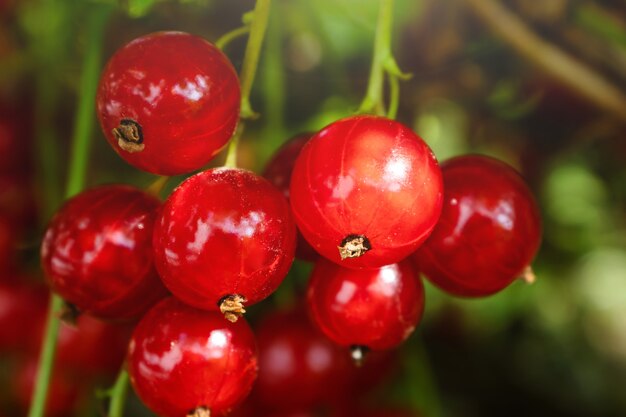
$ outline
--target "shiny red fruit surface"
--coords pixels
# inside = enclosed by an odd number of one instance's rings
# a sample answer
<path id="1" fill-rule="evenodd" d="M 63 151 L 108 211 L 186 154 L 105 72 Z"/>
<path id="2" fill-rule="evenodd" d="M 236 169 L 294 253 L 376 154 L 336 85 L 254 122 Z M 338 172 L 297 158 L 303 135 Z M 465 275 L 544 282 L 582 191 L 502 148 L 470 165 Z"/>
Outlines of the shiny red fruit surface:
<path id="1" fill-rule="evenodd" d="M 348 392 L 348 384 L 351 380 L 354 371 L 348 353 L 343 349 L 329 340 L 312 325 L 304 311 L 296 310 L 294 311 L 278 312 L 264 318 L 259 324 L 256 332 L 259 346 L 259 376 L 253 392 L 254 399 L 266 409 L 298 411 L 326 404 Z"/>
<path id="2" fill-rule="evenodd" d="M 523 274 L 538 250 L 541 239 L 541 221 L 538 207 L 532 194 L 525 182 L 514 169 L 502 162 L 485 156 L 471 155 L 454 158 L 442 164 L 445 192 L 444 205 L 440 221 L 431 236 L 415 255 L 420 269 L 434 284 L 449 293 L 460 296 L 474 297 L 490 295 L 501 290 Z"/>
<path id="3" fill-rule="evenodd" d="M 122 185 L 112 185 L 92 189 L 79 194 L 67 202 L 53 218 L 45 234 L 42 245 L 42 265 L 48 281 L 54 291 L 81 310 L 103 318 L 120 320 L 138 317 L 157 301 L 167 294 L 154 268 L 152 246 L 152 230 L 160 203 L 157 199 L 138 189 Z"/>
<path id="4" fill-rule="evenodd" d="M 295 228 L 287 202 L 280 192 L 265 179 L 249 171 L 238 169 L 218 168 L 202 172 L 187 179 L 168 197 L 155 227 L 154 238 L 155 262 L 163 282 L 175 296 L 189 305 L 208 310 L 216 310 L 225 296 L 238 295 L 245 299 L 245 305 L 253 304 L 265 298 L 276 289 L 286 275 L 294 258 L 295 244 Z"/>
<path id="5" fill-rule="evenodd" d="M 342 346 L 362 347 L 378 350 L 396 347 L 412 333 L 421 318 L 424 305 L 424 293 L 422 284 L 412 264 L 407 261 L 370 270 L 357 270 L 340 267 L 324 259 L 320 259 L 313 269 L 307 293 L 307 302 L 313 320 L 326 336 Z"/>
<path id="6" fill-rule="evenodd" d="M 297 158 L 305 144 L 308 142 L 312 135 L 311 133 L 303 133 L 290 139 L 278 149 L 266 166 L 263 175 L 266 178 L 282 192 L 289 201 L 290 182 L 293 169 Z M 313 262 L 319 258 L 319 255 L 304 238 L 298 230 L 297 236 L 296 257 L 300 259 Z"/>
<path id="7" fill-rule="evenodd" d="M 249 392 L 257 374 L 257 352 L 253 333 L 245 320 L 240 320 L 235 323 L 228 322 L 218 313 L 200 310 L 190 307 L 171 297 L 160 302 L 144 316 L 134 331 L 127 358 L 128 369 L 133 386 L 140 399 L 155 413 L 164 417 L 183 417 L 202 407 L 209 409 L 211 417 L 224 415 L 243 400 Z"/>
<path id="8" fill-rule="evenodd" d="M 348 268 L 376 268 L 402 260 L 417 249 L 434 227 L 440 214 L 443 193 L 441 175 L 436 159 L 424 141 L 403 124 L 385 118 L 372 116 L 355 116 L 332 123 L 314 136 L 302 150 L 293 171 L 290 189 L 290 200 L 297 226 L 314 249 L 328 259 Z"/>
<path id="9" fill-rule="evenodd" d="M 118 50 L 109 61 L 101 77 L 97 95 L 97 112 L 105 136 L 116 152 L 129 163 L 138 168 L 155 174 L 168 175 L 187 173 L 201 168 L 222 149 L 234 132 L 239 117 L 240 89 L 236 72 L 227 57 L 216 47 L 204 39 L 182 32 L 157 32 L 136 39 Z"/>

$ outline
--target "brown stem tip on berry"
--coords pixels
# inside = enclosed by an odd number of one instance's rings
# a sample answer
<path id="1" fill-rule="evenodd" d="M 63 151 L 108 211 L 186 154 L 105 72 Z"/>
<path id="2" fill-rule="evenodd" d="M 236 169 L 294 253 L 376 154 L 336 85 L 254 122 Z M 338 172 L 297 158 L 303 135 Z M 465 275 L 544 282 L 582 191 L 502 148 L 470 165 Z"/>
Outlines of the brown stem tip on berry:
<path id="1" fill-rule="evenodd" d="M 235 322 L 246 312 L 244 306 L 245 301 L 246 303 L 246 298 L 242 296 L 238 295 L 228 295 L 221 300 L 219 304 L 220 311 L 224 314 L 225 318 L 231 322 Z"/>
<path id="2" fill-rule="evenodd" d="M 186 417 L 210 417 L 211 414 L 209 409 L 207 407 L 201 406 L 192 411 L 193 412 L 188 413 Z"/>
<path id="3" fill-rule="evenodd" d="M 81 314 L 77 307 L 73 304 L 65 301 L 63 306 L 60 312 L 60 320 L 66 324 L 72 327 L 76 327 L 78 318 Z"/>
<path id="4" fill-rule="evenodd" d="M 141 125 L 137 122 L 131 119 L 122 119 L 118 127 L 113 129 L 112 132 L 118 142 L 118 146 L 125 151 L 132 153 L 139 152 L 143 150 L 145 146 L 143 142 L 143 135 Z"/>
<path id="5" fill-rule="evenodd" d="M 536 276 L 531 266 L 529 264 L 524 270 L 519 278 L 527 284 L 533 284 L 536 280 Z"/>
<path id="6" fill-rule="evenodd" d="M 351 357 L 355 365 L 359 367 L 362 366 L 365 360 L 367 355 L 369 352 L 369 348 L 365 346 L 358 345 L 354 345 L 350 347 L 351 353 Z"/>
<path id="7" fill-rule="evenodd" d="M 338 246 L 339 251 L 341 260 L 345 260 L 347 258 L 355 258 L 364 255 L 367 251 L 371 250 L 371 245 L 369 239 L 364 235 L 350 234 L 343 239 L 340 246 Z"/>

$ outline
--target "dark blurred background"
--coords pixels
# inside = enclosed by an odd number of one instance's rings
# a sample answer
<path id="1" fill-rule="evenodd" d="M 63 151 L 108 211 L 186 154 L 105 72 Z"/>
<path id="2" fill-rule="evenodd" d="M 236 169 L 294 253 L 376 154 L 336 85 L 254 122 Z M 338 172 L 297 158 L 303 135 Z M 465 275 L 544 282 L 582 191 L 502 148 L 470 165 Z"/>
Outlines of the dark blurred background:
<path id="1" fill-rule="evenodd" d="M 426 314 L 416 334 L 399 350 L 395 369 L 368 399 L 421 411 L 423 416 L 626 416 L 626 136 L 626 3 L 619 0 L 395 0 L 394 53 L 401 68 L 413 77 L 402 83 L 399 118 L 427 141 L 440 161 L 459 154 L 475 152 L 496 156 L 517 168 L 528 181 L 540 203 L 544 224 L 543 244 L 534 265 L 537 280 L 532 286 L 519 282 L 493 297 L 463 301 L 444 294 L 427 283 Z M 0 162 L 8 168 L 0 176 L 0 245 L 22 273 L 39 280 L 38 245 L 47 220 L 61 202 L 77 99 L 81 94 L 80 73 L 91 11 L 113 1 L 29 0 L 0 0 L 0 129 L 11 130 L 18 142 L 0 143 Z M 268 32 L 251 101 L 262 117 L 248 124 L 240 150 L 240 165 L 259 172 L 279 145 L 297 132 L 318 130 L 332 121 L 355 112 L 366 90 L 379 2 L 372 0 L 273 0 Z M 128 1 L 115 8 L 106 29 L 103 63 L 121 46 L 137 36 L 159 30 L 182 30 L 213 40 L 241 25 L 241 15 L 255 6 L 253 1 L 200 0 Z M 108 146 L 98 126 L 94 126 L 87 185 L 124 181 L 144 188 L 154 178 L 127 165 Z M 15 383 L 11 356 L 3 356 L 4 402 Z M 240 69 L 246 37 L 229 44 L 225 52 Z M 308 266 L 299 262 L 291 275 L 289 289 L 301 288 Z M 278 302 L 279 295 L 251 309 L 253 321 Z M 136 400 L 132 400 L 127 416 L 149 415 Z M 86 407 L 82 415 L 102 415 L 97 407 Z"/>

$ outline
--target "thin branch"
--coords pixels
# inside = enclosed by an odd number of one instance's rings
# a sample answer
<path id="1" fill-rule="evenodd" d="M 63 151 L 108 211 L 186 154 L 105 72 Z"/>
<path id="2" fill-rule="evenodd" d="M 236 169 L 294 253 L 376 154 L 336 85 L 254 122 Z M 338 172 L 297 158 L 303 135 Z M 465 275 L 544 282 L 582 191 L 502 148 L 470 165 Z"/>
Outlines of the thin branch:
<path id="1" fill-rule="evenodd" d="M 622 92 L 587 65 L 537 36 L 527 25 L 499 3 L 493 0 L 467 0 L 467 3 L 479 18 L 483 20 L 492 30 L 508 43 L 521 55 L 538 66 L 541 70 L 603 109 L 610 112 L 622 120 L 626 120 L 626 97 Z"/>

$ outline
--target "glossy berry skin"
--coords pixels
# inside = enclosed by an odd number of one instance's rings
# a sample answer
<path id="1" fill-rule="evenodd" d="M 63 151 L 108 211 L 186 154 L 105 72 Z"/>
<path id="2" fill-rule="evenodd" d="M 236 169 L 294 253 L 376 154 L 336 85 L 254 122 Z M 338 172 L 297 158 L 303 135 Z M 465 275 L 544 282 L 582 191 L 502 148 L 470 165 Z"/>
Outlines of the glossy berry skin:
<path id="1" fill-rule="evenodd" d="M 152 305 L 167 294 L 154 268 L 152 249 L 152 230 L 160 203 L 155 197 L 133 187 L 121 185 L 112 185 L 92 189 L 79 194 L 67 202 L 53 218 L 45 234 L 41 251 L 43 268 L 49 283 L 53 290 L 81 310 L 102 318 L 122 320 L 140 316 Z"/>
<path id="2" fill-rule="evenodd" d="M 454 158 L 442 164 L 445 189 L 444 205 L 440 221 L 431 236 L 415 255 L 420 269 L 433 283 L 448 293 L 459 296 L 472 297 L 486 296 L 500 291 L 523 274 L 537 252 L 541 238 L 541 221 L 538 207 L 531 192 L 521 177 L 514 169 L 502 162 L 485 156 L 470 155 Z"/>
<path id="3" fill-rule="evenodd" d="M 113 148 L 122 158 L 135 167 L 155 174 L 170 175 L 186 173 L 199 169 L 214 157 L 225 145 L 234 132 L 239 117 L 240 89 L 236 72 L 227 57 L 215 46 L 203 39 L 183 32 L 157 32 L 136 39 L 117 51 L 108 63 L 102 75 L 97 95 L 97 112 L 105 136 Z"/>
<path id="4" fill-rule="evenodd" d="M 188 304 L 205 310 L 217 310 L 224 296 L 239 295 L 245 299 L 245 305 L 251 305 L 265 298 L 276 289 L 286 275 L 294 258 L 295 244 L 295 227 L 287 202 L 280 192 L 265 179 L 249 171 L 238 169 L 218 168 L 205 171 L 188 178 L 168 197 L 155 227 L 154 238 L 155 262 L 163 282 L 176 297 Z"/>
<path id="5" fill-rule="evenodd" d="M 313 269 L 307 293 L 307 304 L 314 322 L 328 338 L 340 345 L 350 347 L 363 347 L 375 350 L 389 349 L 397 346 L 410 335 L 417 325 L 422 315 L 424 303 L 424 293 L 422 284 L 413 265 L 408 261 L 369 270 L 356 270 L 340 267 L 324 259 L 320 259 Z"/>
<path id="6" fill-rule="evenodd" d="M 278 312 L 264 318 L 259 324 L 256 332 L 259 346 L 259 376 L 253 392 L 254 399 L 266 409 L 295 411 L 307 409 L 329 403 L 333 400 L 339 398 L 348 391 L 348 386 L 353 374 L 353 367 L 345 350 L 334 344 L 314 327 L 303 310 Z"/>
<path id="7" fill-rule="evenodd" d="M 160 302 L 144 316 L 135 329 L 129 348 L 127 360 L 129 374 L 134 388 L 139 397 L 153 412 L 164 417 L 183 417 L 202 407 L 209 408 L 212 417 L 224 415 L 243 400 L 249 392 L 257 374 L 257 351 L 253 333 L 245 320 L 240 320 L 235 323 L 228 322 L 218 313 L 199 310 L 184 304 L 171 297 Z"/>
<path id="8" fill-rule="evenodd" d="M 311 133 L 302 133 L 290 139 L 279 148 L 266 166 L 263 175 L 267 179 L 282 192 L 285 197 L 289 200 L 290 182 L 293 169 L 297 158 L 305 144 L 309 141 L 313 134 Z M 297 236 L 296 257 L 300 259 L 313 262 L 317 260 L 319 256 L 298 230 Z"/>
<path id="9" fill-rule="evenodd" d="M 355 116 L 332 123 L 314 136 L 302 150 L 293 171 L 290 189 L 291 205 L 298 228 L 315 250 L 328 259 L 348 268 L 376 268 L 400 261 L 416 250 L 432 230 L 440 214 L 442 195 L 441 174 L 435 157 L 424 141 L 403 124 L 385 118 L 372 116 Z M 339 248 L 355 238 L 362 239 L 358 244 L 366 249 L 340 254 Z"/>

